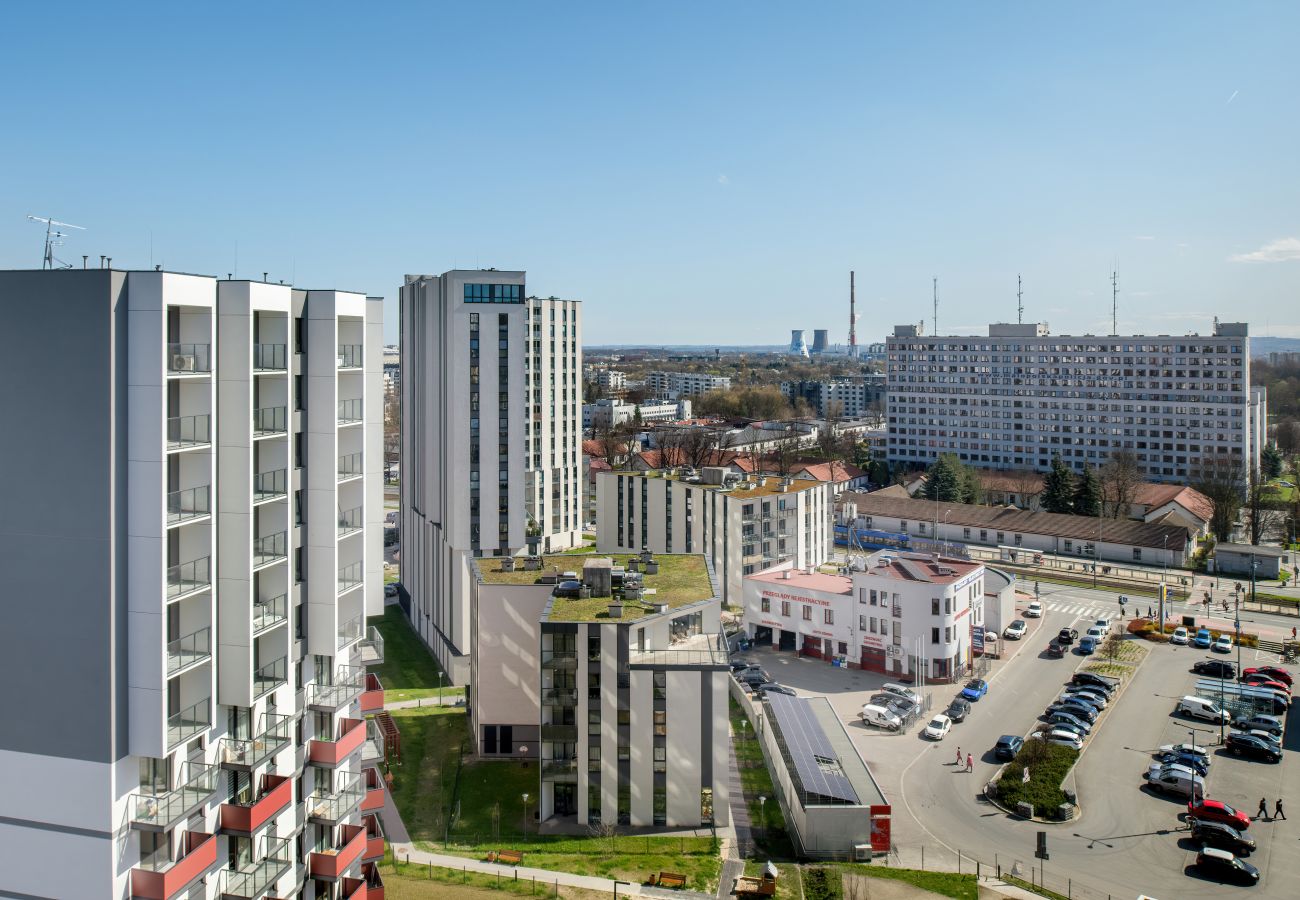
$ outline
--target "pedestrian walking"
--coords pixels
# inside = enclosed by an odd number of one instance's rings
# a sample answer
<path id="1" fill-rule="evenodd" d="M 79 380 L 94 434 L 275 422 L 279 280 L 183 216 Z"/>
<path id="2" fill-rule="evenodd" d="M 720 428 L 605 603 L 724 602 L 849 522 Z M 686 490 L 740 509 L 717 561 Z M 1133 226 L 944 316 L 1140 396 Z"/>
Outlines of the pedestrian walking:
<path id="1" fill-rule="evenodd" d="M 973 754 L 968 753 L 966 763 L 966 770 L 968 773 L 973 772 Z"/>
<path id="2" fill-rule="evenodd" d="M 1259 801 L 1259 808 L 1257 812 L 1256 819 L 1267 819 L 1267 806 L 1265 797 Z"/>
<path id="3" fill-rule="evenodd" d="M 1283 810 L 1282 799 L 1278 798 L 1275 803 L 1275 809 L 1273 815 L 1273 819 L 1281 818 L 1285 821 L 1286 817 Z"/>
<path id="4" fill-rule="evenodd" d="M 1297 637 L 1297 628 L 1293 626 L 1292 631 L 1292 638 L 1294 641 Z"/>
<path id="5" fill-rule="evenodd" d="M 960 766 L 962 759 L 962 752 L 960 746 L 958 746 L 956 752 L 956 765 Z"/>

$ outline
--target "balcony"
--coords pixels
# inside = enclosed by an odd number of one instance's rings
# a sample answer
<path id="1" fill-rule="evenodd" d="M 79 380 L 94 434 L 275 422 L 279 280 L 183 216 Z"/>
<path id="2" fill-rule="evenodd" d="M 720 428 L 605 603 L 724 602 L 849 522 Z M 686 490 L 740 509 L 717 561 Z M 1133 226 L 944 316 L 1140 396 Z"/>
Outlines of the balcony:
<path id="1" fill-rule="evenodd" d="M 367 722 L 362 719 L 345 719 L 339 723 L 337 740 L 312 739 L 309 745 L 308 760 L 312 764 L 327 767 L 336 767 L 360 746 L 367 736 Z"/>
<path id="2" fill-rule="evenodd" d="M 359 506 L 338 513 L 338 538 L 359 532 L 363 529 L 363 507 Z"/>
<path id="3" fill-rule="evenodd" d="M 211 698 L 205 698 L 168 718 L 168 736 L 167 747 L 171 749 L 208 729 L 210 725 Z"/>
<path id="4" fill-rule="evenodd" d="M 575 670 L 577 665 L 577 656 L 575 650 L 565 651 L 542 651 L 542 667 L 559 670 Z"/>
<path id="5" fill-rule="evenodd" d="M 324 825 L 336 825 L 359 806 L 364 795 L 359 774 L 350 778 L 337 790 L 333 792 L 318 790 L 313 792 L 306 800 L 308 820 L 314 823 Z"/>
<path id="6" fill-rule="evenodd" d="M 211 647 L 210 643 L 211 629 L 208 625 L 167 644 L 167 675 L 170 677 L 190 667 L 210 659 L 211 655 Z"/>
<path id="7" fill-rule="evenodd" d="M 364 473 L 362 468 L 363 454 L 359 452 L 338 456 L 338 479 L 339 483 L 362 477 Z"/>
<path id="8" fill-rule="evenodd" d="M 287 683 L 287 657 L 280 657 L 279 659 L 261 666 L 255 670 L 253 677 L 254 698 L 259 699 L 278 687 Z"/>
<path id="9" fill-rule="evenodd" d="M 340 651 L 360 640 L 365 633 L 364 616 L 359 615 L 339 625 L 337 632 L 338 642 L 338 647 Z"/>
<path id="10" fill-rule="evenodd" d="M 384 650 L 384 640 L 382 635 L 376 627 L 371 626 L 367 629 L 366 636 L 359 646 L 362 664 L 367 666 L 381 664 L 385 661 Z"/>
<path id="11" fill-rule="evenodd" d="M 332 881 L 336 880 L 355 863 L 359 861 L 365 849 L 366 841 L 366 829 L 360 825 L 344 825 L 339 828 L 340 835 L 337 846 L 313 851 L 310 855 L 309 869 L 311 877 Z"/>
<path id="12" fill-rule="evenodd" d="M 287 346 L 283 344 L 253 344 L 253 368 L 255 372 L 282 372 L 287 370 Z"/>
<path id="13" fill-rule="evenodd" d="M 218 771 L 216 767 L 191 762 L 181 763 L 180 774 L 181 783 L 174 789 L 162 794 L 132 794 L 130 826 L 138 830 L 160 832 L 168 830 L 195 811 L 203 807 L 215 791 L 218 783 Z"/>
<path id="14" fill-rule="evenodd" d="M 338 593 L 341 595 L 361 585 L 363 578 L 362 562 L 355 562 L 338 570 Z"/>
<path id="15" fill-rule="evenodd" d="M 377 675 L 368 672 L 365 676 L 365 689 L 360 696 L 360 710 L 362 714 L 376 713 L 384 708 L 384 690 L 381 682 Z"/>
<path id="16" fill-rule="evenodd" d="M 366 900 L 385 900 L 384 886 L 380 874 L 377 863 L 363 863 L 362 874 L 367 887 Z"/>
<path id="17" fill-rule="evenodd" d="M 266 836 L 263 840 L 265 847 L 261 860 L 238 870 L 224 870 L 219 896 L 233 900 L 258 900 L 266 895 L 275 884 L 293 865 L 293 839 L 289 837 L 277 839 Z"/>
<path id="18" fill-rule="evenodd" d="M 209 871 L 216 863 L 217 842 L 212 834 L 194 831 L 184 833 L 180 847 L 180 855 L 177 860 L 154 863 L 142 863 L 131 870 L 131 897 L 135 900 L 171 900 Z M 358 826 L 363 835 L 365 830 Z"/>
<path id="19" fill-rule="evenodd" d="M 576 689 L 551 688 L 543 691 L 542 702 L 546 704 L 565 706 L 577 706 L 577 693 Z"/>
<path id="20" fill-rule="evenodd" d="M 360 806 L 362 812 L 373 812 L 381 810 L 385 804 L 385 783 L 377 768 L 370 766 L 362 768 L 362 779 L 361 783 L 364 794 Z"/>
<path id="21" fill-rule="evenodd" d="M 223 768 L 239 771 L 251 771 L 262 763 L 270 759 L 279 751 L 290 745 L 293 735 L 293 720 L 291 716 L 267 715 L 268 722 L 265 730 L 252 739 L 223 738 L 220 745 L 219 762 Z"/>
<path id="22" fill-rule="evenodd" d="M 253 437 L 257 438 L 283 434 L 287 432 L 287 406 L 257 408 L 253 412 Z"/>
<path id="23" fill-rule="evenodd" d="M 210 487 L 208 485 L 167 493 L 167 525 L 171 527 L 185 522 L 210 516 L 211 512 L 210 497 Z"/>
<path id="24" fill-rule="evenodd" d="M 362 423 L 363 404 L 361 399 L 338 400 L 337 407 L 337 424 L 342 426 Z"/>
<path id="25" fill-rule="evenodd" d="M 542 724 L 541 729 L 541 739 L 545 741 L 576 742 L 578 735 L 577 724 Z"/>
<path id="26" fill-rule="evenodd" d="M 339 900 L 369 900 L 370 896 L 366 880 L 362 878 L 343 877 L 340 882 Z"/>
<path id="27" fill-rule="evenodd" d="M 252 612 L 252 626 L 254 635 L 259 634 L 287 621 L 288 601 L 287 594 L 282 594 L 276 597 L 265 600 L 255 600 Z"/>
<path id="28" fill-rule="evenodd" d="M 178 343 L 168 343 L 167 348 L 167 376 L 181 376 L 204 375 L 211 373 L 211 361 L 210 344 Z"/>
<path id="29" fill-rule="evenodd" d="M 365 862 L 378 861 L 383 858 L 385 849 L 385 839 L 378 815 L 370 814 L 363 816 L 362 822 L 367 834 L 366 845 L 362 858 Z"/>
<path id="30" fill-rule="evenodd" d="M 577 771 L 577 758 L 556 758 L 542 761 L 541 774 L 544 779 L 576 779 Z"/>
<path id="31" fill-rule="evenodd" d="M 167 568 L 167 598 L 171 600 L 211 587 L 210 558 L 206 556 Z"/>
<path id="32" fill-rule="evenodd" d="M 227 834 L 250 835 L 288 806 L 292 798 L 292 781 L 289 777 L 267 774 L 262 776 L 261 783 L 256 799 L 250 798 L 245 801 L 233 800 L 223 804 L 220 809 L 220 829 Z"/>
<path id="33" fill-rule="evenodd" d="M 167 430 L 167 451 L 177 451 L 210 445 L 210 415 L 204 414 L 169 418 L 166 420 Z"/>
<path id="34" fill-rule="evenodd" d="M 633 666 L 686 666 L 704 668 L 726 668 L 730 662 L 725 637 L 720 634 L 699 633 L 685 638 L 679 638 L 667 648 L 638 651 L 634 648 L 629 651 L 628 665 Z"/>
<path id="35" fill-rule="evenodd" d="M 355 700 L 364 690 L 364 671 L 361 667 L 339 666 L 336 672 L 333 683 L 316 683 L 308 685 L 308 707 L 314 710 L 324 712 L 333 712 Z"/>
<path id="36" fill-rule="evenodd" d="M 254 505 L 283 498 L 287 495 L 287 469 L 283 468 L 261 473 L 255 473 L 253 477 L 253 501 Z"/>
<path id="37" fill-rule="evenodd" d="M 348 369 L 361 368 L 363 364 L 363 346 L 359 344 L 342 344 L 338 346 L 337 368 L 342 369 Z"/>
<path id="38" fill-rule="evenodd" d="M 287 531 L 254 538 L 252 544 L 252 556 L 253 566 L 255 570 L 287 559 Z"/>
<path id="39" fill-rule="evenodd" d="M 386 761 L 386 742 L 376 721 L 371 717 L 365 721 L 365 739 L 362 745 L 361 759 L 363 764 L 381 762 Z"/>

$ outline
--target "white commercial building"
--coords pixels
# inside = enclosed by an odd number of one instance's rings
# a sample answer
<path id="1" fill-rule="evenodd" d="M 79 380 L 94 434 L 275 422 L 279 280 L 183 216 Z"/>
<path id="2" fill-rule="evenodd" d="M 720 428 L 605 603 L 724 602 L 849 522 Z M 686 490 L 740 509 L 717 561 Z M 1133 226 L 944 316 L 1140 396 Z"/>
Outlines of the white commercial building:
<path id="1" fill-rule="evenodd" d="M 530 297 L 527 302 L 529 336 L 525 378 L 530 407 L 525 429 L 526 501 L 529 534 L 537 538 L 536 545 L 543 553 L 568 549 L 581 543 L 583 479 L 581 465 L 582 423 L 578 412 L 582 409 L 581 302 Z"/>
<path id="2" fill-rule="evenodd" d="M 694 372 L 657 371 L 647 373 L 645 382 L 648 393 L 657 396 L 675 400 L 683 396 L 697 396 L 713 391 L 731 389 L 731 379 L 727 377 Z"/>
<path id="3" fill-rule="evenodd" d="M 582 404 L 583 429 L 616 427 L 639 420 L 643 423 L 676 421 L 691 417 L 692 404 L 689 399 L 683 398 L 676 400 L 648 400 L 637 404 L 612 398 L 604 398 L 591 403 Z"/>
<path id="4" fill-rule="evenodd" d="M 744 625 L 753 642 L 806 656 L 885 673 L 906 681 L 916 680 L 920 672 L 930 681 L 952 681 L 969 672 L 977 639 L 976 630 L 985 627 L 984 565 L 966 560 L 938 558 L 925 554 L 879 551 L 864 557 L 853 557 L 846 575 L 787 568 L 754 574 L 744 579 Z"/>
<path id="5" fill-rule="evenodd" d="M 786 563 L 801 567 L 816 567 L 827 560 L 831 542 L 832 485 L 778 477 L 721 477 L 723 469 L 704 469 L 706 479 L 717 473 L 716 483 L 688 480 L 663 471 L 633 472 L 602 472 L 597 475 L 597 548 L 603 553 L 650 551 L 656 553 L 703 553 L 712 561 L 721 583 L 723 604 L 735 606 L 741 603 L 743 576 Z"/>
<path id="6" fill-rule="evenodd" d="M 1258 466 L 1262 435 L 1261 398 L 1251 398 L 1249 330 L 1245 324 L 1218 323 L 1212 336 L 1052 336 L 1044 324 L 993 324 L 987 337 L 922 335 L 916 326 L 899 326 L 888 340 L 887 389 L 888 460 L 911 467 L 925 466 L 946 452 L 975 467 L 1047 470 L 1056 455 L 1074 469 L 1100 465 L 1119 449 L 1134 453 L 1149 480 L 1184 481 L 1195 479 L 1201 459 L 1225 457 L 1240 462 L 1243 471 Z"/>
<path id="7" fill-rule="evenodd" d="M 368 713 L 383 707 L 382 688 L 364 665 L 382 660 L 382 642 L 365 617 L 382 613 L 382 300 L 357 294 L 163 272 L 102 270 L 0 272 L 0 312 L 11 344 L 0 365 L 3 383 L 21 385 L 55 339 L 64 353 L 58 376 L 14 397 L 23 426 L 0 438 L 0 547 L 6 682 L 15 701 L 40 695 L 50 701 L 27 705 L 27 725 L 0 730 L 0 895 L 31 897 L 195 898 L 342 897 L 376 884 L 383 832 L 371 811 L 383 806 L 383 785 L 374 768 L 364 768 Z M 57 603 L 21 603 L 17 598 L 47 596 L 56 581 Z"/>

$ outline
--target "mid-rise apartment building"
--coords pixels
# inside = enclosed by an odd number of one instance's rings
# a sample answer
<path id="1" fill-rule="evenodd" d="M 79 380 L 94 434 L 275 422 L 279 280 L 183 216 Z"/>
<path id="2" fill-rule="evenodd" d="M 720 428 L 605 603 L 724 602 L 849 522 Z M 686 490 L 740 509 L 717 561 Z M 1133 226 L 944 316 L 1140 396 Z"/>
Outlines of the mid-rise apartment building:
<path id="1" fill-rule="evenodd" d="M 469 706 L 476 753 L 484 759 L 515 759 L 537 764 L 538 788 L 535 799 L 538 822 L 691 828 L 728 824 L 727 705 L 729 666 L 716 589 L 706 559 L 699 555 L 645 555 L 626 560 L 574 555 L 475 560 L 473 663 Z"/>
<path id="2" fill-rule="evenodd" d="M 656 553 L 704 553 L 716 570 L 724 605 L 740 606 L 744 576 L 785 563 L 801 568 L 817 566 L 826 561 L 831 546 L 832 484 L 777 477 L 725 475 L 722 468 L 705 468 L 704 476 L 680 477 L 667 470 L 635 472 L 602 472 L 597 475 L 597 549 L 604 554 L 649 551 Z"/>
<path id="3" fill-rule="evenodd" d="M 525 427 L 526 503 L 529 535 L 536 538 L 536 548 L 542 552 L 563 551 L 581 543 L 583 481 L 581 467 L 582 415 L 581 302 L 531 297 L 527 300 L 528 322 L 528 348 L 525 369 L 525 390 L 530 406 Z"/>
<path id="4" fill-rule="evenodd" d="M 975 467 L 1048 470 L 1054 455 L 1076 470 L 1103 464 L 1114 451 L 1132 451 L 1150 480 L 1183 481 L 1194 478 L 1202 458 L 1227 458 L 1239 461 L 1243 470 L 1258 466 L 1261 431 L 1253 422 L 1262 411 L 1260 396 L 1251 397 L 1249 331 L 1244 323 L 1217 323 L 1213 336 L 1052 336 L 1044 324 L 993 324 L 987 337 L 922 335 L 917 326 L 899 326 L 888 340 L 887 387 L 888 461 L 922 467 L 946 452 Z"/>
<path id="5" fill-rule="evenodd" d="M 0 365 L 3 382 L 18 385 L 59 346 L 62 362 L 38 391 L 14 397 L 22 427 L 0 437 L 0 591 L 4 632 L 11 637 L 0 668 L 15 696 L 40 696 L 24 727 L 0 730 L 0 786 L 6 799 L 0 830 L 0 895 L 32 897 L 197 898 L 350 897 L 379 882 L 373 863 L 383 854 L 382 830 L 373 812 L 384 803 L 364 714 L 382 707 L 382 686 L 364 667 L 382 658 L 382 642 L 365 617 L 382 612 L 381 298 L 166 272 L 99 270 L 0 272 L 0 312 L 11 344 Z"/>
<path id="6" fill-rule="evenodd" d="M 818 417 L 825 418 L 832 414 L 840 418 L 855 419 L 878 415 L 883 411 L 887 377 L 883 374 L 870 374 L 853 378 L 821 381 L 782 382 L 781 387 L 783 394 L 792 401 L 797 398 L 805 400 L 813 409 Z"/>
<path id="7" fill-rule="evenodd" d="M 622 371 L 608 368 L 600 368 L 595 371 L 595 379 L 598 387 L 605 391 L 613 393 L 625 391 L 627 387 L 626 373 Z"/>
<path id="8" fill-rule="evenodd" d="M 698 396 L 713 391 L 730 389 L 732 380 L 728 377 L 695 372 L 656 371 L 647 373 L 645 381 L 646 389 L 651 395 L 675 400 L 683 396 Z"/>

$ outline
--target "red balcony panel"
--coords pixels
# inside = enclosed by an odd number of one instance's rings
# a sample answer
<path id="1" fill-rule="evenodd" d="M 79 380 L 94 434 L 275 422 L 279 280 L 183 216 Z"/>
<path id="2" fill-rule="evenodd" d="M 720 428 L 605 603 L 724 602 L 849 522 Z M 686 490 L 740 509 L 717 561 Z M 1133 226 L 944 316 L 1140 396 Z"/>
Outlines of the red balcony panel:
<path id="1" fill-rule="evenodd" d="M 371 896 L 368 891 L 367 883 L 364 879 L 346 878 L 342 878 L 340 885 L 340 900 L 367 900 Z"/>
<path id="2" fill-rule="evenodd" d="M 258 800 L 247 806 L 229 803 L 222 805 L 220 823 L 223 832 L 246 834 L 252 833 L 285 808 L 290 803 L 292 796 L 292 786 L 291 779 L 285 776 L 265 775 L 262 781 L 262 793 Z"/>
<path id="3" fill-rule="evenodd" d="M 187 832 L 182 839 L 182 856 L 165 871 L 157 872 L 135 867 L 131 871 L 131 896 L 137 900 L 169 900 L 216 863 L 217 843 L 214 835 L 200 832 Z"/>
<path id="4" fill-rule="evenodd" d="M 382 710 L 384 706 L 384 690 L 380 679 L 375 674 L 366 674 L 365 690 L 360 696 L 360 708 L 362 713 L 372 713 Z"/>
<path id="5" fill-rule="evenodd" d="M 342 719 L 339 728 L 339 737 L 333 741 L 327 741 L 316 739 L 311 741 L 309 753 L 309 761 L 314 764 L 329 766 L 336 766 L 351 753 L 361 746 L 365 738 L 365 721 L 361 719 Z"/>
<path id="6" fill-rule="evenodd" d="M 382 809 L 385 802 L 385 787 L 383 778 L 375 767 L 366 767 L 362 769 L 363 785 L 365 791 L 360 808 L 362 812 L 374 812 Z"/>
<path id="7" fill-rule="evenodd" d="M 310 854 L 310 870 L 312 877 L 323 878 L 334 880 L 339 878 L 347 869 L 361 858 L 366 846 L 366 830 L 364 826 L 340 825 L 340 841 L 337 851 L 332 853 L 316 851 Z"/>
<path id="8" fill-rule="evenodd" d="M 363 817 L 363 824 L 367 835 L 366 848 L 362 860 L 368 862 L 382 860 L 385 850 L 385 840 L 376 815 L 371 814 Z"/>
<path id="9" fill-rule="evenodd" d="M 385 900 L 385 892 L 383 883 L 379 872 L 377 863 L 363 863 L 362 872 L 367 885 L 366 900 Z"/>

